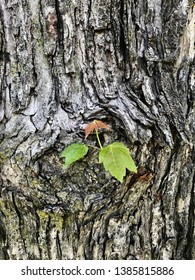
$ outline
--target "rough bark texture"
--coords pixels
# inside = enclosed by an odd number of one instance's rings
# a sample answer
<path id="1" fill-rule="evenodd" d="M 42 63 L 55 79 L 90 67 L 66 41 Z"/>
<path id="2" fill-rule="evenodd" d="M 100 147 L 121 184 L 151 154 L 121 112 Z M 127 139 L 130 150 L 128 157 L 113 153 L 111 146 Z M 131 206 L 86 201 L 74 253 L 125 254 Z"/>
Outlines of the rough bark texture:
<path id="1" fill-rule="evenodd" d="M 194 26 L 195 12 L 193 0 L 107 0 L 43 0 L 0 0 L 0 168 L 0 259 L 195 259 L 194 197 L 195 127 L 194 65 Z M 121 185 L 108 174 L 98 162 L 96 153 L 91 152 L 87 158 L 64 171 L 59 153 L 70 143 L 83 141 L 83 125 L 95 118 L 104 120 L 112 127 L 113 131 L 100 134 L 104 144 L 117 140 L 127 144 L 139 170 L 137 175 L 128 174 Z M 95 145 L 95 137 L 91 135 L 88 142 Z"/>

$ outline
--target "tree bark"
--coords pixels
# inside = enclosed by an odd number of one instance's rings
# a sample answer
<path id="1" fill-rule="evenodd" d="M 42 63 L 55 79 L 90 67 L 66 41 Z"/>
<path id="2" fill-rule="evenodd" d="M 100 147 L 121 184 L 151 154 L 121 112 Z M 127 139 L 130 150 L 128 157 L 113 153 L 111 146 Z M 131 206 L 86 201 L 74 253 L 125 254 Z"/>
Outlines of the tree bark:
<path id="1" fill-rule="evenodd" d="M 194 206 L 195 119 L 194 72 L 194 32 L 195 10 L 192 0 L 165 0 L 110 0 L 106 1 L 96 0 L 63 1 L 59 0 L 8 0 L 0 0 L 0 142 L 0 259 L 195 259 Z M 128 172 L 122 185 L 108 174 L 99 163 L 96 152 L 90 151 L 89 155 L 67 169 L 62 168 L 63 161 L 59 156 L 60 152 L 71 143 L 83 142 L 83 125 L 94 119 L 101 119 L 112 127 L 111 132 L 102 132 L 100 136 L 104 145 L 116 141 L 122 142 L 128 146 L 138 168 L 136 176 Z M 89 141 L 92 145 L 96 144 L 95 136 L 90 134 Z"/>

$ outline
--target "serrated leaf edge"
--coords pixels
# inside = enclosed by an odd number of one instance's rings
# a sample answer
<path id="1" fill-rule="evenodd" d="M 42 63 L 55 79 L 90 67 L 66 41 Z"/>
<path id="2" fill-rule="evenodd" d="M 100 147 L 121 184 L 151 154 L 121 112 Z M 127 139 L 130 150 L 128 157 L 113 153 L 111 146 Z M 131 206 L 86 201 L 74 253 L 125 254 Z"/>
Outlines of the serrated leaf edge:
<path id="1" fill-rule="evenodd" d="M 75 162 L 81 159 L 88 153 L 88 148 L 89 150 L 88 146 L 82 143 L 74 143 L 70 145 L 63 151 L 62 152 L 60 155 L 61 158 L 62 156 L 65 160 L 64 164 L 63 165 L 64 168 L 67 168 Z M 70 163 L 66 163 L 66 156 L 61 155 L 66 151 L 66 150 L 67 149 L 73 145 L 79 145 L 80 144 L 82 146 L 84 147 L 82 148 L 86 148 L 86 150 L 84 154 L 80 157 Z"/>
<path id="2" fill-rule="evenodd" d="M 106 171 L 110 172 L 110 174 L 122 183 L 123 179 L 126 174 L 126 169 L 127 169 L 132 172 L 136 173 L 137 171 L 137 169 L 134 162 L 133 158 L 132 158 L 128 147 L 126 147 L 123 143 L 117 142 L 113 142 L 115 143 L 110 144 L 104 148 L 110 147 L 108 146 L 112 147 L 113 144 L 119 144 L 123 146 L 123 149 L 127 149 L 129 154 L 129 156 L 134 166 L 136 171 L 133 170 L 128 167 L 122 168 L 124 171 L 125 172 L 121 172 L 120 177 L 115 175 L 108 169 L 106 167 L 103 160 L 100 160 L 100 156 L 99 159 L 99 163 L 103 163 L 104 167 Z M 116 168 L 119 167 L 120 169 L 120 167 L 115 160 L 114 160 Z M 111 149 L 111 152 L 113 156 L 112 156 L 114 159 L 113 149 Z M 124 156 L 126 156 L 125 153 Z M 102 149 L 100 152 L 101 153 Z M 121 152 L 123 152 L 122 150 Z"/>

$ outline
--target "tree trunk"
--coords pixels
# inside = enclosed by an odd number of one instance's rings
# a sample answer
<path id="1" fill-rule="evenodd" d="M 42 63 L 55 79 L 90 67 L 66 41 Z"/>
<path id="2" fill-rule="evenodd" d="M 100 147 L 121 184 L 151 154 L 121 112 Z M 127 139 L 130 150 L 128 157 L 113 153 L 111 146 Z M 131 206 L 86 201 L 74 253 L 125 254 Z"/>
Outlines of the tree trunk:
<path id="1" fill-rule="evenodd" d="M 54 0 L 0 0 L 0 142 L 0 245 L 0 259 L 195 259 L 194 197 L 195 127 L 194 65 L 194 30 L 195 10 L 193 1 L 189 0 L 166 1 L 162 0 L 107 0 L 74 0 L 70 1 Z M 122 142 L 129 147 L 138 168 L 138 173 L 134 175 L 128 172 L 122 184 L 117 181 L 99 164 L 96 152 L 91 150 L 86 158 L 77 162 L 67 169 L 62 169 L 63 161 L 59 156 L 61 151 L 70 144 L 83 141 L 83 125 L 94 119 L 101 119 L 111 126 L 113 130 L 99 134 L 104 145 L 116 141 Z M 89 143 L 96 145 L 95 135 L 89 135 Z"/>

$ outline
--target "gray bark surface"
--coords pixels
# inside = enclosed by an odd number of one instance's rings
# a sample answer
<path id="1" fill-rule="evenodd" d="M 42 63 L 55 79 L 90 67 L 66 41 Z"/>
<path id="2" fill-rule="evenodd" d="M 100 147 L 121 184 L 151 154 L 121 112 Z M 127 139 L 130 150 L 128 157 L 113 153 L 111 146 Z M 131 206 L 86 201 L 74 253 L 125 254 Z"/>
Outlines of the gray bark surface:
<path id="1" fill-rule="evenodd" d="M 195 137 L 194 34 L 195 10 L 193 1 L 187 0 L 166 1 L 162 0 L 110 0 L 106 1 L 96 0 L 63 1 L 59 0 L 0 0 L 0 259 L 195 259 L 195 241 L 194 214 L 195 198 L 194 187 Z M 83 142 L 83 125 L 94 119 L 101 119 L 112 127 L 112 131 L 102 132 L 100 136 L 104 145 L 118 140 L 129 147 L 138 168 L 138 174 L 134 175 L 129 172 L 121 185 L 98 162 L 97 154 L 91 151 L 87 157 L 65 170 L 62 167 L 63 161 L 59 156 L 60 152 L 71 143 Z M 89 135 L 89 143 L 96 145 L 95 135 Z"/>

